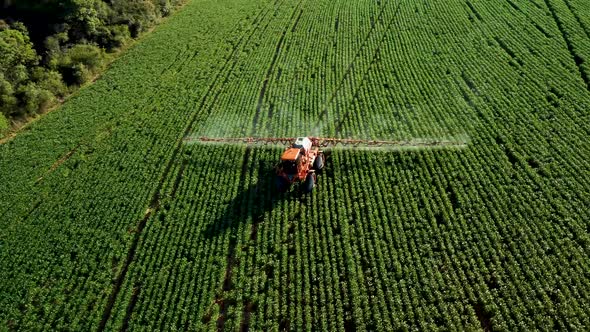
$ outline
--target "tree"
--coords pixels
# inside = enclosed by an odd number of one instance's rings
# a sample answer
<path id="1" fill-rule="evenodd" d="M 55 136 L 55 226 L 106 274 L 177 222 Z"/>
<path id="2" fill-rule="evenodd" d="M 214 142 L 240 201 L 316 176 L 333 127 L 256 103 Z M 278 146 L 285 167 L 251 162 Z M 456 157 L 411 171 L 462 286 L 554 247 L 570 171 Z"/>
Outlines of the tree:
<path id="1" fill-rule="evenodd" d="M 167 16 L 182 0 L 4 0 L 0 0 L 0 6 L 3 10 L 3 15 L 11 18 L 6 21 L 0 19 L 0 112 L 4 115 L 0 120 L 0 126 L 4 125 L 5 119 L 33 113 L 49 106 L 59 97 L 63 97 L 76 86 L 84 83 L 104 67 L 105 50 L 110 51 L 123 46 L 130 38 L 135 37 L 155 24 L 161 16 Z"/>
<path id="2" fill-rule="evenodd" d="M 96 41 L 101 34 L 104 33 L 108 20 L 112 15 L 112 9 L 104 2 L 100 0 L 72 0 L 70 6 L 69 13 L 65 19 L 70 28 L 69 32 L 74 41 L 91 42 Z"/>
<path id="3" fill-rule="evenodd" d="M 22 68 L 32 67 L 38 64 L 39 58 L 27 34 L 22 31 L 14 29 L 7 29 L 0 31 L 0 72 L 9 80 L 18 78 L 16 77 L 22 74 Z"/>
<path id="4" fill-rule="evenodd" d="M 9 116 L 16 108 L 18 104 L 18 100 L 14 95 L 14 87 L 9 81 L 5 79 L 4 75 L 0 72 L 0 112 L 4 115 Z"/>
<path id="5" fill-rule="evenodd" d="M 93 45 L 83 44 L 78 44 L 57 55 L 57 57 L 51 62 L 54 63 L 54 69 L 57 69 L 62 75 L 66 83 L 80 85 L 86 82 L 90 77 L 94 73 L 101 69 L 103 65 L 104 53 L 101 49 Z"/>
<path id="6" fill-rule="evenodd" d="M 0 114 L 0 138 L 2 138 L 3 137 L 5 132 L 8 130 L 9 126 L 7 118 L 1 113 Z"/>
<path id="7" fill-rule="evenodd" d="M 137 37 L 142 32 L 154 24 L 160 15 L 159 14 L 155 6 L 152 2 L 144 0 L 113 0 L 113 9 L 116 15 L 114 18 L 115 23 L 124 24 L 128 25 L 132 37 Z"/>
<path id="8" fill-rule="evenodd" d="M 66 90 L 61 81 L 61 77 L 56 73 L 39 66 L 39 57 L 33 47 L 24 25 L 15 22 L 11 28 L 0 31 L 0 111 L 4 117 L 10 117 L 35 113 L 39 110 L 48 107 L 55 99 L 55 94 L 65 94 Z"/>

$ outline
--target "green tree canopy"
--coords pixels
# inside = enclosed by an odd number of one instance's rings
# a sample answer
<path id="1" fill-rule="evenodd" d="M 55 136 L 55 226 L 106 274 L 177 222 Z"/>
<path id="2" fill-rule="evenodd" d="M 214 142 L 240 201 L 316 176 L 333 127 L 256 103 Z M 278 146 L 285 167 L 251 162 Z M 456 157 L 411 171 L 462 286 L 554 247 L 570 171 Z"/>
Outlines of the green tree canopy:
<path id="1" fill-rule="evenodd" d="M 19 30 L 13 29 L 6 29 L 1 31 L 0 32 L 0 71 L 7 79 L 16 79 L 23 66 L 28 67 L 38 65 L 39 58 L 27 34 Z"/>

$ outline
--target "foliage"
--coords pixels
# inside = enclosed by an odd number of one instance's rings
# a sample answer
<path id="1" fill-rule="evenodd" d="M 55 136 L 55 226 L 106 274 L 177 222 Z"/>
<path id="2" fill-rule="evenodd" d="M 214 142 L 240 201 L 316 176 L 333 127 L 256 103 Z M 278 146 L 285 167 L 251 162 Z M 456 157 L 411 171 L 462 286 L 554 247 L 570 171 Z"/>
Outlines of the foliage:
<path id="1" fill-rule="evenodd" d="M 53 0 L 40 2 L 25 0 L 2 4 L 7 16 L 7 21 L 0 20 L 0 72 L 3 76 L 3 93 L 0 97 L 5 101 L 0 108 L 6 116 L 13 117 L 35 113 L 49 106 L 58 98 L 62 98 L 66 93 L 83 84 L 103 69 L 106 55 L 104 50 L 110 52 L 121 47 L 131 39 L 158 22 L 159 18 L 168 15 L 179 2 L 166 0 L 142 0 L 105 2 L 101 0 Z M 57 80 L 58 76 L 63 78 L 63 83 L 59 84 Z M 35 75 L 31 77 L 33 70 Z"/>
<path id="2" fill-rule="evenodd" d="M 8 130 L 9 126 L 8 120 L 6 118 L 3 113 L 0 113 L 0 138 L 2 138 L 4 133 Z"/>
<path id="3" fill-rule="evenodd" d="M 590 97 L 584 77 L 588 19 L 584 0 L 510 1 L 503 0 L 373 1 L 331 0 L 305 1 L 241 0 L 195 0 L 112 65 L 102 78 L 0 147 L 0 330 L 250 330 L 254 331 L 311 330 L 331 331 L 478 330 L 590 330 L 590 208 Z M 296 188 L 283 195 L 274 190 L 273 168 L 284 147 L 189 144 L 186 135 L 288 137 L 307 134 L 342 137 L 404 139 L 468 138 L 467 148 L 393 151 L 332 150 L 312 195 L 300 195 Z M 17 88 L 0 80 L 2 91 Z M 60 42 L 56 52 L 68 51 Z"/>
<path id="4" fill-rule="evenodd" d="M 26 30 L 22 25 L 18 25 L 13 29 L 5 29 L 0 32 L 0 101 L 1 99 L 0 110 L 6 117 L 17 114 L 32 114 L 41 109 L 48 107 L 54 100 L 55 93 L 64 93 L 63 83 L 55 81 L 60 79 L 43 68 L 38 66 L 39 58 L 30 41 Z"/>
<path id="5" fill-rule="evenodd" d="M 161 13 L 157 12 L 156 8 L 152 2 L 144 0 L 133 0 L 125 1 L 119 0 L 113 2 L 113 9 L 116 14 L 115 17 L 115 21 L 119 24 L 123 23 L 128 26 L 132 37 L 135 37 L 147 28 L 153 25 Z"/>
<path id="6" fill-rule="evenodd" d="M 97 47 L 92 45 L 79 44 L 72 47 L 63 52 L 56 54 L 52 60 L 52 68 L 62 73 L 65 82 L 69 85 L 81 85 L 87 81 L 93 74 L 103 69 L 105 55 L 103 51 Z"/>
<path id="7" fill-rule="evenodd" d="M 28 36 L 27 32 L 16 29 L 5 29 L 0 32 L 0 72 L 10 79 L 18 79 L 13 71 L 17 66 L 33 66 L 38 64 L 38 57 Z"/>

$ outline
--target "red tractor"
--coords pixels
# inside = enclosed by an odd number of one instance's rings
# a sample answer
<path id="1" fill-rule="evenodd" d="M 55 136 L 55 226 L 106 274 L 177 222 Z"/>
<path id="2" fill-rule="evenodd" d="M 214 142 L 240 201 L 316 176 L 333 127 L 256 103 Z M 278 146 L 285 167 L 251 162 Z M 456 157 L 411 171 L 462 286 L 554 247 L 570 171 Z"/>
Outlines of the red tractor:
<path id="1" fill-rule="evenodd" d="M 319 143 L 316 139 L 311 139 L 307 137 L 298 137 L 294 143 L 283 152 L 280 162 L 276 167 L 277 179 L 277 186 L 280 192 L 284 192 L 288 190 L 291 184 L 298 182 L 303 182 L 303 191 L 307 193 L 312 191 L 317 180 L 316 175 L 324 166 L 325 160 L 325 155 L 318 149 Z"/>

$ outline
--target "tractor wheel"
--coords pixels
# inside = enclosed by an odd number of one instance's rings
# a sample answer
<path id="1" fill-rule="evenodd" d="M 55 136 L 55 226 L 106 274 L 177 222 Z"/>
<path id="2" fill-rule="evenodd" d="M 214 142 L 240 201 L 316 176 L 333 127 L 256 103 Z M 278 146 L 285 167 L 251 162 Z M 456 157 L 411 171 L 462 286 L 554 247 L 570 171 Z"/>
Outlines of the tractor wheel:
<path id="1" fill-rule="evenodd" d="M 290 186 L 290 184 L 288 180 L 281 176 L 276 176 L 276 183 L 277 189 L 280 193 L 284 193 L 287 192 Z"/>
<path id="2" fill-rule="evenodd" d="M 303 185 L 303 189 L 305 193 L 311 193 L 315 185 L 316 177 L 315 173 L 309 173 L 307 176 L 305 181 Z"/>
<path id="3" fill-rule="evenodd" d="M 323 169 L 324 165 L 325 158 L 323 154 L 320 153 L 315 159 L 313 165 L 314 170 L 319 171 Z"/>

